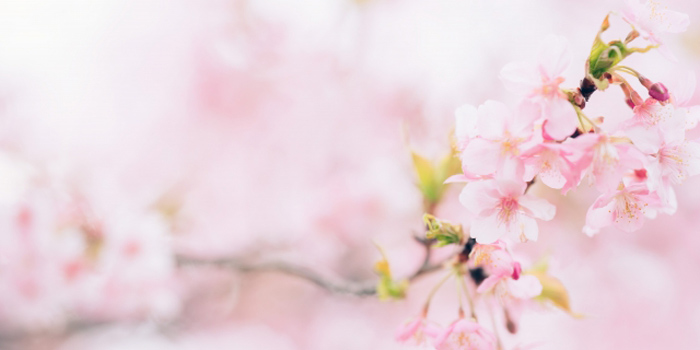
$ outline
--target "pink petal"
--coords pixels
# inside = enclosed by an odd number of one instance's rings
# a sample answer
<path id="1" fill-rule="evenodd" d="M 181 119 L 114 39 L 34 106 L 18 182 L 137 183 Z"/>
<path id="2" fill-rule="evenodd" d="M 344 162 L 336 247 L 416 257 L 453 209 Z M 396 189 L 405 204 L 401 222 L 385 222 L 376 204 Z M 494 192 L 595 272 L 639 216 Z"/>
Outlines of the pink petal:
<path id="1" fill-rule="evenodd" d="M 471 237 L 475 238 L 479 244 L 489 244 L 510 233 L 508 226 L 503 223 L 499 222 L 497 215 L 495 213 L 491 215 L 479 216 L 473 219 L 471 226 L 470 233 Z"/>
<path id="2" fill-rule="evenodd" d="M 562 168 L 568 167 L 568 164 L 562 160 L 561 160 L 551 162 L 549 167 L 541 169 L 538 175 L 540 180 L 546 185 L 551 188 L 556 189 L 562 189 L 569 180 L 563 175 Z"/>
<path id="3" fill-rule="evenodd" d="M 586 224 L 583 230 L 588 236 L 592 236 L 599 232 L 600 229 L 611 225 L 614 221 L 614 216 L 613 211 L 615 208 L 615 204 L 610 194 L 604 194 L 600 196 L 588 210 L 586 217 Z"/>
<path id="4" fill-rule="evenodd" d="M 523 95 L 532 92 L 541 86 L 541 78 L 538 70 L 536 64 L 525 62 L 512 62 L 507 64 L 501 69 L 499 77 L 507 89 L 515 93 Z"/>
<path id="5" fill-rule="evenodd" d="M 545 102 L 545 114 L 548 122 L 544 125 L 544 130 L 553 138 L 557 140 L 563 140 L 574 133 L 578 125 L 578 117 L 574 108 L 569 101 L 563 98 L 556 98 Z"/>
<path id="6" fill-rule="evenodd" d="M 424 320 L 421 316 L 417 318 L 408 322 L 402 326 L 398 329 L 395 335 L 395 339 L 400 342 L 404 342 L 414 336 L 415 333 L 417 332 Z"/>
<path id="7" fill-rule="evenodd" d="M 516 198 L 521 196 L 524 192 L 527 186 L 525 182 L 521 181 L 501 178 L 496 180 L 496 187 L 500 197 L 511 198 Z"/>
<path id="8" fill-rule="evenodd" d="M 663 11 L 663 15 L 658 17 L 662 18 L 661 19 L 659 26 L 663 28 L 666 32 L 673 33 L 680 33 L 684 32 L 688 29 L 690 22 L 689 16 L 687 14 L 675 11 L 667 10 Z"/>
<path id="9" fill-rule="evenodd" d="M 472 139 L 462 153 L 461 156 L 462 165 L 465 172 L 477 175 L 490 175 L 496 172 L 502 159 L 500 143 L 480 138 Z"/>
<path id="10" fill-rule="evenodd" d="M 528 216 L 524 215 L 519 215 L 519 221 L 515 225 L 511 225 L 516 227 L 515 235 L 511 234 L 511 237 L 516 237 L 520 238 L 524 237 L 530 241 L 537 241 L 538 237 L 539 231 L 538 225 L 536 220 Z"/>
<path id="11" fill-rule="evenodd" d="M 572 60 L 572 56 L 567 39 L 562 36 L 550 35 L 545 38 L 539 49 L 538 56 L 539 68 L 546 73 L 548 79 L 552 79 L 560 76 L 570 64 Z"/>
<path id="12" fill-rule="evenodd" d="M 451 176 L 444 181 L 444 184 L 459 183 L 465 183 L 479 179 L 479 177 L 471 176 L 469 176 L 465 174 L 457 174 Z"/>
<path id="13" fill-rule="evenodd" d="M 498 140 L 502 139 L 506 130 L 507 122 L 508 120 L 512 119 L 512 113 L 506 105 L 498 101 L 488 100 L 478 108 L 478 113 L 479 119 L 477 124 L 480 136 L 490 140 Z"/>
<path id="14" fill-rule="evenodd" d="M 476 181 L 468 183 L 461 192 L 459 198 L 460 203 L 470 212 L 475 215 L 478 215 L 487 210 L 492 210 L 497 206 L 499 199 L 494 187 L 495 185 L 492 180 L 486 180 L 482 181 Z"/>
<path id="15" fill-rule="evenodd" d="M 686 168 L 687 176 L 692 176 L 700 174 L 700 143 L 692 141 L 686 141 L 681 146 L 684 154 L 687 154 L 688 156 L 684 161 Z"/>
<path id="16" fill-rule="evenodd" d="M 526 209 L 529 214 L 536 218 L 546 221 L 552 220 L 555 215 L 556 211 L 556 206 L 555 206 L 544 199 L 530 195 L 524 195 L 518 199 L 519 205 Z"/>
<path id="17" fill-rule="evenodd" d="M 476 291 L 479 293 L 484 293 L 490 291 L 496 284 L 508 276 L 500 275 L 491 275 L 484 280 L 479 285 Z"/>
<path id="18" fill-rule="evenodd" d="M 533 133 L 534 125 L 535 121 L 541 118 L 542 114 L 542 109 L 539 104 L 528 100 L 523 100 L 518 106 L 516 114 L 512 114 L 514 119 L 510 120 L 508 127 L 508 131 L 514 136 L 519 138 L 526 139 L 530 138 Z"/>
<path id="19" fill-rule="evenodd" d="M 650 128 L 640 125 L 636 125 L 626 129 L 626 135 L 631 139 L 635 146 L 639 148 L 639 150 L 647 154 L 655 154 L 663 144 L 662 137 L 658 128 Z"/>
<path id="20" fill-rule="evenodd" d="M 542 285 L 537 277 L 530 275 L 522 275 L 518 280 L 508 279 L 507 282 L 507 286 L 510 293 L 513 297 L 520 299 L 530 299 L 539 296 L 542 292 Z"/>

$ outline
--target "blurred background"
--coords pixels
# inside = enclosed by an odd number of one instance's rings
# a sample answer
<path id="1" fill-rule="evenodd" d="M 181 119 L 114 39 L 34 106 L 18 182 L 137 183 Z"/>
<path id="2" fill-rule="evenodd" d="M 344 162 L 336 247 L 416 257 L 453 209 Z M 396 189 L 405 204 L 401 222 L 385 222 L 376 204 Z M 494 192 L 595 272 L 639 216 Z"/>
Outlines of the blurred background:
<path id="1" fill-rule="evenodd" d="M 409 288 L 407 300 L 395 302 L 334 294 L 296 277 L 274 272 L 246 273 L 230 268 L 182 263 L 180 258 L 231 259 L 241 262 L 284 261 L 311 268 L 329 280 L 361 284 L 377 281 L 371 267 L 381 257 L 372 242 L 383 246 L 396 276 L 407 276 L 422 264 L 423 249 L 412 237 L 422 232 L 422 200 L 411 164 L 411 149 L 431 159 L 448 154 L 455 107 L 491 99 L 515 102 L 498 81 L 499 69 L 510 61 L 531 59 L 544 36 L 557 33 L 570 39 L 574 60 L 563 86 L 577 87 L 592 40 L 608 10 L 620 10 L 623 2 L 552 0 L 237 0 L 59 1 L 1 0 L 0 13 L 0 349 L 401 349 L 392 337 L 396 328 L 418 312 L 436 276 L 422 278 Z M 660 216 L 635 234 L 608 229 L 592 239 L 581 233 L 586 211 L 597 194 L 585 187 L 564 196 L 537 184 L 532 190 L 559 206 L 556 219 L 541 226 L 540 241 L 518 246 L 516 252 L 525 263 L 549 255 L 553 273 L 568 287 L 573 309 L 587 317 L 577 320 L 558 310 L 539 310 L 522 316 L 520 333 L 506 340 L 510 347 L 536 345 L 541 349 L 700 349 L 700 203 L 700 179 L 690 179 L 678 189 L 679 209 L 675 216 Z M 631 57 L 627 64 L 672 88 L 700 69 L 700 7 L 695 0 L 668 0 L 664 5 L 690 15 L 691 25 L 687 33 L 665 39 L 680 61 L 672 63 L 656 52 Z M 618 90 L 594 94 L 587 108 L 589 115 L 623 119 L 631 114 Z M 430 317 L 445 326 L 456 316 L 455 291 L 447 287 L 437 295 Z M 437 209 L 438 217 L 467 223 L 456 198 L 460 185 L 455 185 Z M 617 18 L 611 24 L 624 36 L 629 28 Z"/>

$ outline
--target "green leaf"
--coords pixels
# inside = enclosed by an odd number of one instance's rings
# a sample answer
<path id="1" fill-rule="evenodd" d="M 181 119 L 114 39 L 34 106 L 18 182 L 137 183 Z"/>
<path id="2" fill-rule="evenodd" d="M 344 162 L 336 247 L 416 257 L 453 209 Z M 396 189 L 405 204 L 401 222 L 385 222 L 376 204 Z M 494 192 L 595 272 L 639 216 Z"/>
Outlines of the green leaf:
<path id="1" fill-rule="evenodd" d="M 439 202 L 444 192 L 444 183 L 451 175 L 458 174 L 461 170 L 461 164 L 458 158 L 452 153 L 441 158 L 436 165 L 433 162 L 413 151 L 411 152 L 414 169 L 418 180 L 418 186 L 426 202 L 426 208 L 430 208 Z"/>
<path id="2" fill-rule="evenodd" d="M 432 162 L 426 158 L 412 151 L 412 157 L 414 168 L 416 172 L 418 179 L 418 186 L 422 191 L 425 196 L 434 199 L 437 195 L 434 191 L 435 173 Z"/>

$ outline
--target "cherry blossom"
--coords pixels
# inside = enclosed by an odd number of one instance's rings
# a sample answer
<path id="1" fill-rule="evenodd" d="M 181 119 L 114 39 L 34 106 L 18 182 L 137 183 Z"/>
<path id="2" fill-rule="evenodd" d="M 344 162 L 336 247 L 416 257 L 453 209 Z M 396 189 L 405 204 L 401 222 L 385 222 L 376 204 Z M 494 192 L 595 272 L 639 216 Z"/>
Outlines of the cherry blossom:
<path id="1" fill-rule="evenodd" d="M 404 343 L 408 342 L 414 345 L 418 345 L 426 343 L 428 337 L 435 338 L 439 332 L 439 329 L 435 326 L 427 321 L 424 316 L 420 316 L 406 323 L 397 330 L 395 337 L 397 341 Z"/>
<path id="2" fill-rule="evenodd" d="M 506 105 L 500 102 L 488 100 L 477 109 L 464 107 L 469 114 L 468 120 L 476 120 L 476 128 L 479 137 L 471 138 L 467 142 L 463 141 L 459 144 L 465 144 L 461 154 L 462 163 L 465 174 L 482 175 L 492 175 L 506 167 L 507 162 L 519 162 L 518 158 L 525 142 L 529 141 L 533 134 L 533 123 L 539 116 L 538 106 L 528 103 L 521 104 L 516 112 L 511 111 Z M 460 135 L 470 135 L 474 131 L 473 127 L 459 127 Z"/>
<path id="3" fill-rule="evenodd" d="M 503 279 L 510 277 L 518 279 L 522 270 L 519 263 L 515 262 L 511 255 L 506 248 L 505 242 L 499 240 L 491 244 L 477 244 L 472 251 L 470 255 L 470 260 L 474 266 L 483 268 L 488 277 L 481 282 L 478 287 L 477 292 L 484 292 L 489 290 L 495 285 Z"/>
<path id="4" fill-rule="evenodd" d="M 563 139 L 570 135 L 576 130 L 578 121 L 576 112 L 570 102 L 567 94 L 563 92 L 559 86 L 565 80 L 561 75 L 569 65 L 572 58 L 568 43 L 564 37 L 551 35 L 543 42 L 538 53 L 537 62 L 513 62 L 508 64 L 501 69 L 500 77 L 507 88 L 516 93 L 521 94 L 533 101 L 541 104 L 544 121 L 544 131 L 553 138 L 559 140 Z"/>
<path id="5" fill-rule="evenodd" d="M 522 240 L 537 240 L 539 231 L 536 219 L 548 221 L 554 217 L 557 208 L 545 200 L 525 193 L 528 184 L 519 181 L 499 179 L 500 180 L 487 180 L 468 183 L 464 188 L 459 197 L 460 201 L 465 208 L 475 216 L 471 228 L 471 234 L 479 243 L 486 244 L 491 243 L 504 236 L 508 236 Z"/>
<path id="6" fill-rule="evenodd" d="M 539 281 L 536 277 L 529 275 L 523 275 L 521 264 L 513 259 L 512 255 L 507 250 L 504 242 L 498 241 L 493 244 L 478 244 L 474 249 L 471 255 L 474 265 L 483 268 L 488 276 L 477 288 L 477 292 L 481 293 L 485 293 L 493 290 L 495 295 L 500 299 L 502 303 L 507 304 L 513 301 L 530 299 L 539 295 L 542 291 L 542 287 Z"/>
<path id="7" fill-rule="evenodd" d="M 642 38 L 648 40 L 653 44 L 661 45 L 662 41 L 659 35 L 663 33 L 680 33 L 686 31 L 690 22 L 687 14 L 669 10 L 654 0 L 648 0 L 644 3 L 640 3 L 639 0 L 628 0 L 624 3 L 626 5 L 622 12 L 623 18 L 639 32 Z M 660 49 L 671 57 L 675 59 L 662 45 Z"/>
<path id="8" fill-rule="evenodd" d="M 579 174 L 576 170 L 576 166 L 568 159 L 578 151 L 568 143 L 548 142 L 542 142 L 523 152 L 523 159 L 525 166 L 523 181 L 532 181 L 536 175 L 545 185 L 555 189 L 562 189 L 564 193 L 577 186 L 580 178 Z"/>
<path id="9" fill-rule="evenodd" d="M 632 184 L 627 187 L 621 183 L 616 191 L 602 194 L 593 204 L 589 209 L 586 216 L 586 224 L 583 230 L 587 235 L 591 236 L 599 232 L 600 229 L 613 224 L 618 229 L 628 232 L 636 231 L 643 226 L 645 216 L 653 217 L 656 213 L 656 209 L 662 205 L 661 201 L 657 193 L 649 191 L 646 185 L 641 183 Z"/>
<path id="10" fill-rule="evenodd" d="M 591 176 L 597 188 L 603 192 L 615 189 L 628 170 L 635 169 L 639 169 L 643 168 L 644 162 L 644 154 L 634 147 L 628 139 L 604 134 L 585 134 L 571 141 L 571 145 L 577 147 L 585 153 L 576 161 L 576 170 L 582 172 Z"/>
<path id="11" fill-rule="evenodd" d="M 435 344 L 436 350 L 492 350 L 496 349 L 497 340 L 493 333 L 477 323 L 460 318 L 444 330 L 437 338 Z"/>

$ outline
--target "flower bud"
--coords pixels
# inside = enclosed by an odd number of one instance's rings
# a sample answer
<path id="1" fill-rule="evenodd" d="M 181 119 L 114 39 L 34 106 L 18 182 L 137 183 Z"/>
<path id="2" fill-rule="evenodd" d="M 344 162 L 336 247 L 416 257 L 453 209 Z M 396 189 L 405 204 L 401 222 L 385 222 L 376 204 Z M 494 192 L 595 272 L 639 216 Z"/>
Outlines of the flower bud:
<path id="1" fill-rule="evenodd" d="M 649 79 L 645 77 L 640 75 L 638 78 L 640 82 L 646 89 L 650 89 L 653 84 L 653 82 Z"/>
<path id="2" fill-rule="evenodd" d="M 519 262 L 514 262 L 513 267 L 513 272 L 511 276 L 514 280 L 518 280 L 520 277 L 522 270 L 522 268 Z"/>
<path id="3" fill-rule="evenodd" d="M 649 89 L 649 95 L 653 98 L 660 102 L 664 102 L 668 100 L 670 97 L 668 90 L 662 83 L 654 83 Z"/>
<path id="4" fill-rule="evenodd" d="M 516 334 L 518 329 L 516 322 L 513 319 L 509 313 L 507 309 L 504 309 L 506 322 L 506 327 L 508 331 L 512 334 Z"/>

